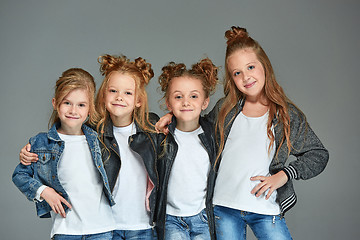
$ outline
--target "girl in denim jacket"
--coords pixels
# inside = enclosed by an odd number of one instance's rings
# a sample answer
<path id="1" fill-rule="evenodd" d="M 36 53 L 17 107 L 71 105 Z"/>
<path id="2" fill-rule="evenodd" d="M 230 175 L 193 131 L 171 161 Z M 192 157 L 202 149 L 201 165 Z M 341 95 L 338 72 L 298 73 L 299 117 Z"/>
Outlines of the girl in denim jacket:
<path id="1" fill-rule="evenodd" d="M 104 55 L 99 58 L 100 72 L 105 76 L 97 95 L 96 108 L 100 116 L 96 124 L 92 124 L 99 134 L 102 158 L 105 170 L 109 180 L 108 186 L 117 204 L 112 209 L 116 224 L 112 239 L 156 239 L 156 234 L 154 230 L 155 222 L 155 211 L 158 181 L 158 175 L 155 165 L 156 150 L 154 146 L 157 136 L 151 124 L 158 120 L 158 116 L 148 112 L 147 94 L 145 88 L 154 74 L 150 64 L 140 57 L 132 61 L 124 56 L 118 56 Z M 21 162 L 25 164 L 37 160 L 37 156 L 28 152 L 28 145 L 21 150 L 20 157 Z"/>
<path id="2" fill-rule="evenodd" d="M 93 77 L 86 71 L 75 67 L 64 72 L 56 82 L 55 95 L 52 101 L 54 110 L 50 120 L 52 126 L 48 133 L 40 133 L 30 139 L 31 152 L 38 155 L 39 161 L 27 165 L 19 164 L 12 175 L 13 182 L 28 199 L 36 203 L 38 217 L 51 217 L 53 222 L 51 233 L 53 239 L 107 239 L 112 239 L 112 231 L 115 227 L 111 206 L 115 203 L 112 197 L 102 161 L 100 147 L 96 132 L 84 124 L 85 121 L 90 124 L 98 121 L 94 103 L 95 83 Z M 100 226 L 98 221 L 103 222 Z"/>

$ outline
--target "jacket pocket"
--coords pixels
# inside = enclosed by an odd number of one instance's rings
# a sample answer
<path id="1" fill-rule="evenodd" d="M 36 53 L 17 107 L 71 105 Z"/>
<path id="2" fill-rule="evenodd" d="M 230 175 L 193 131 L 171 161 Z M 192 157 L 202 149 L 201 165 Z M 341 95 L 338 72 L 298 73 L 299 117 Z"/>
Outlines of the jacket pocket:
<path id="1" fill-rule="evenodd" d="M 37 170 L 39 178 L 44 180 L 48 183 L 52 182 L 51 181 L 52 166 L 54 161 L 52 160 L 55 160 L 55 154 L 50 152 L 38 152 L 39 159 L 37 165 Z"/>

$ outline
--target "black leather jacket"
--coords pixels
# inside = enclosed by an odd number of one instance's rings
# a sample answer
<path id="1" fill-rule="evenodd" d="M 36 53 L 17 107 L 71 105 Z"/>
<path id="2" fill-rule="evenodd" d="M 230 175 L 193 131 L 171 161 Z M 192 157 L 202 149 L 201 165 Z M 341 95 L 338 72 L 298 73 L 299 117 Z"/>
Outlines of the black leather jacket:
<path id="1" fill-rule="evenodd" d="M 164 154 L 157 160 L 157 164 L 160 182 L 158 194 L 157 218 L 157 222 L 156 226 L 158 234 L 158 239 L 163 240 L 165 236 L 166 207 L 167 203 L 167 190 L 170 173 L 178 148 L 178 146 L 174 138 L 174 132 L 176 125 L 176 120 L 173 116 L 172 123 L 168 127 L 170 133 L 165 137 L 162 133 L 159 137 L 158 144 L 160 144 L 165 138 L 166 144 L 164 145 L 166 149 Z M 212 198 L 214 189 L 215 177 L 214 164 L 216 157 L 214 131 L 213 125 L 201 117 L 200 120 L 200 124 L 204 132 L 199 135 L 200 140 L 208 153 L 211 165 L 208 177 L 206 200 L 206 211 L 208 218 L 209 229 L 211 237 L 211 239 L 215 239 L 215 231 Z M 161 148 L 157 148 L 160 150 L 159 154 L 161 154 Z"/>
<path id="2" fill-rule="evenodd" d="M 146 200 L 149 207 L 150 221 L 151 226 L 155 226 L 155 214 L 157 191 L 159 184 L 159 180 L 155 162 L 156 156 L 156 151 L 154 141 L 157 141 L 157 133 L 149 133 L 142 130 L 135 121 L 136 129 L 136 134 L 130 136 L 128 141 L 130 148 L 141 156 L 148 174 L 148 188 L 148 192 L 147 196 L 149 196 Z M 121 159 L 119 151 L 119 148 L 113 133 L 113 124 L 110 118 L 105 125 L 103 142 L 101 142 L 102 157 L 106 173 L 108 177 L 111 193 L 113 191 L 121 166 Z M 160 118 L 155 114 L 150 114 L 150 121 L 155 122 Z"/>

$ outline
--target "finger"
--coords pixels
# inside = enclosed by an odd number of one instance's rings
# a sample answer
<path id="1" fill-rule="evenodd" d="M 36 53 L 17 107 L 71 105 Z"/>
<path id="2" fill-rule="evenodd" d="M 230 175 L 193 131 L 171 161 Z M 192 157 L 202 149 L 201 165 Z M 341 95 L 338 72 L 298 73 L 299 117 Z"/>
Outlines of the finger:
<path id="1" fill-rule="evenodd" d="M 256 193 L 256 197 L 258 197 L 264 194 L 270 187 L 271 186 L 265 185 Z"/>
<path id="2" fill-rule="evenodd" d="M 29 143 L 25 145 L 27 151 L 30 152 L 31 148 L 31 147 L 30 143 Z"/>
<path id="3" fill-rule="evenodd" d="M 57 208 L 59 208 L 59 213 L 64 219 L 66 216 L 65 211 L 62 205 L 61 205 Z"/>
<path id="4" fill-rule="evenodd" d="M 266 183 L 260 182 L 262 183 L 257 184 L 253 189 L 251 192 L 251 194 L 254 194 L 258 192 L 265 184 Z"/>
<path id="5" fill-rule="evenodd" d="M 62 197 L 61 202 L 62 202 L 68 207 L 71 209 L 72 207 L 70 203 L 63 198 Z"/>
<path id="6" fill-rule="evenodd" d="M 250 180 L 253 181 L 258 181 L 256 180 L 260 181 L 263 181 L 267 178 L 264 176 L 253 176 L 255 177 L 251 177 Z"/>
<path id="7" fill-rule="evenodd" d="M 268 200 L 272 194 L 275 190 L 276 189 L 270 188 L 269 187 L 269 191 L 268 194 L 267 194 L 265 199 Z"/>

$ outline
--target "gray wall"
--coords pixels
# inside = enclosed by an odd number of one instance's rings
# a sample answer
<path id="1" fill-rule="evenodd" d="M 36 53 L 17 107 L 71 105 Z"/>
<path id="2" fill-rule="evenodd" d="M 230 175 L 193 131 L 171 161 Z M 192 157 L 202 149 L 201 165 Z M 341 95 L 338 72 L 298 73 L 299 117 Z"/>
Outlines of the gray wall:
<path id="1" fill-rule="evenodd" d="M 260 42 L 270 57 L 279 81 L 291 99 L 305 112 L 311 125 L 330 152 L 330 161 L 325 171 L 315 179 L 295 182 L 299 202 L 285 217 L 294 239 L 353 239 L 360 235 L 358 215 L 360 211 L 358 203 L 360 196 L 358 182 L 360 163 L 358 154 L 359 146 L 359 89 L 358 70 L 360 49 L 359 40 L 359 2 L 347 0 L 292 1 L 286 0 L 263 1 L 257 0 L 246 1 L 232 0 L 188 0 L 178 1 L 162 0 L 140 1 L 91 0 L 51 1 L 25 1 L 1 0 L 0 5 L 0 24 L 1 84 L 0 93 L 1 143 L 0 206 L 1 210 L 0 239 L 49 239 L 51 220 L 37 219 L 33 203 L 27 201 L 11 182 L 11 174 L 18 161 L 18 152 L 29 138 L 40 131 L 46 131 L 51 108 L 51 99 L 55 81 L 65 69 L 72 67 L 82 67 L 94 75 L 99 86 L 102 80 L 98 70 L 97 56 L 105 53 L 126 55 L 131 58 L 141 56 L 153 63 L 155 76 L 148 89 L 151 110 L 159 114 L 163 113 L 158 106 L 159 95 L 157 79 L 162 66 L 171 60 L 190 64 L 207 55 L 218 65 L 223 66 L 225 46 L 224 33 L 231 25 L 245 26 L 252 36 Z M 221 86 L 211 100 L 213 104 L 222 94 Z"/>

